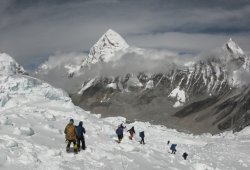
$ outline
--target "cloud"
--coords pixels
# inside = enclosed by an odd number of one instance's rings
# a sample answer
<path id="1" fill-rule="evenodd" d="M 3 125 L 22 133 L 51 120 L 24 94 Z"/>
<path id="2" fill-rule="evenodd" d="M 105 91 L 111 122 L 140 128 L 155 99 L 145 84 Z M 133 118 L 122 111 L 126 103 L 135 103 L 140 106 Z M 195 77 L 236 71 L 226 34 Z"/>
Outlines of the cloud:
<path id="1" fill-rule="evenodd" d="M 39 67 L 46 66 L 47 70 L 50 70 L 61 67 L 64 68 L 65 68 L 65 65 L 72 65 L 76 66 L 81 64 L 86 57 L 88 55 L 84 53 L 77 53 L 73 52 L 69 53 L 56 52 L 56 53 L 48 58 L 48 60 L 41 64 Z M 66 72 L 68 71 L 64 71 L 64 75 Z M 46 73 L 46 70 L 42 70 L 45 71 Z"/>
<path id="2" fill-rule="evenodd" d="M 194 0 L 187 1 L 185 0 L 140 0 L 136 1 L 128 0 L 74 0 L 70 1 L 62 0 L 37 0 L 33 1 L 3 0 L 0 4 L 0 50 L 10 54 L 19 62 L 27 68 L 30 65 L 38 65 L 56 51 L 61 51 L 64 53 L 88 51 L 95 42 L 107 29 L 112 28 L 118 32 L 132 45 L 142 47 L 171 49 L 182 52 L 197 53 L 211 47 L 223 44 L 230 36 L 237 40 L 244 50 L 250 51 L 250 23 L 249 19 L 250 13 L 250 2 L 243 0 L 210 0 L 212 1 Z"/>
<path id="3" fill-rule="evenodd" d="M 58 53 L 50 57 L 45 63 L 48 70 L 43 71 L 36 75 L 39 78 L 51 83 L 53 85 L 64 89 L 69 92 L 75 91 L 79 89 L 84 81 L 87 81 L 95 77 L 115 77 L 119 76 L 123 77 L 129 74 L 139 75 L 137 73 L 143 72 L 147 74 L 165 73 L 177 66 L 183 66 L 187 62 L 194 58 L 188 55 L 179 55 L 175 53 L 169 51 L 163 50 L 136 49 L 135 51 L 121 52 L 117 52 L 113 60 L 108 62 L 92 64 L 89 69 L 83 67 L 78 74 L 75 74 L 73 78 L 68 78 L 68 71 L 69 71 L 67 66 L 71 66 L 71 68 L 76 68 L 81 66 L 82 60 L 87 54 L 81 53 Z"/>
<path id="4" fill-rule="evenodd" d="M 250 48 L 248 36 L 244 34 L 234 34 L 229 36 L 229 35 L 208 34 L 196 33 L 194 34 L 174 32 L 169 32 L 165 33 L 151 34 L 135 35 L 128 38 L 129 41 L 134 42 L 134 44 L 140 44 L 142 47 L 149 48 L 167 49 L 178 52 L 184 52 L 188 53 L 195 54 L 206 51 L 210 51 L 215 48 L 219 48 L 223 46 L 229 39 L 230 37 L 238 43 L 242 47 L 244 51 L 248 51 Z"/>
<path id="5" fill-rule="evenodd" d="M 68 78 L 70 72 L 74 70 L 80 69 L 82 61 L 86 58 L 87 54 L 83 53 L 68 53 L 56 52 L 56 53 L 50 56 L 47 61 L 40 65 L 36 71 L 36 75 L 35 73 L 34 76 L 46 81 L 57 87 L 68 90 L 69 91 L 75 90 L 79 88 L 83 81 L 84 80 L 78 80 L 79 76 L 75 81 L 75 76 L 72 80 Z"/>

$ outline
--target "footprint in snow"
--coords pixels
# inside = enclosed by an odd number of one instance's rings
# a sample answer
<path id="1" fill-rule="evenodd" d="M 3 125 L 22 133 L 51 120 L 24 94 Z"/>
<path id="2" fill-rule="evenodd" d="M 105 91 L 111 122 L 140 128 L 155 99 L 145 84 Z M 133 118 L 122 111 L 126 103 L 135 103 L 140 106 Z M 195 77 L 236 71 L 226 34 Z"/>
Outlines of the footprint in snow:
<path id="1" fill-rule="evenodd" d="M 17 127 L 19 128 L 15 128 L 13 132 L 13 134 L 27 136 L 31 136 L 35 134 L 34 130 L 32 128 L 28 127 L 19 127 L 21 128 Z"/>
<path id="2" fill-rule="evenodd" d="M 5 125 L 13 125 L 12 121 L 10 121 L 12 120 L 7 117 L 5 117 L 0 119 L 0 124 Z"/>

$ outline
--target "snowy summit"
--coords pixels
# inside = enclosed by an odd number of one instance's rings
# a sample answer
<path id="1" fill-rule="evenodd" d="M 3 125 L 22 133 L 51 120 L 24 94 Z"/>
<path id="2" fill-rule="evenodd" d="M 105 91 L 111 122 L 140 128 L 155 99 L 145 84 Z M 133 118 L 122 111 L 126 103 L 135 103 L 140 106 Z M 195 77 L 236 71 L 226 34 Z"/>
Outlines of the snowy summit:
<path id="1" fill-rule="evenodd" d="M 244 55 L 244 52 L 243 51 L 236 42 L 233 41 L 231 37 L 228 42 L 225 44 L 225 48 L 230 52 L 233 54 Z"/>
<path id="2" fill-rule="evenodd" d="M 101 36 L 101 37 L 94 45 L 90 50 L 87 63 L 91 63 L 92 64 L 96 63 L 100 61 L 109 62 L 113 57 L 115 53 L 116 52 L 127 49 L 129 46 L 126 42 L 118 33 L 111 29 L 109 29 L 105 34 Z"/>

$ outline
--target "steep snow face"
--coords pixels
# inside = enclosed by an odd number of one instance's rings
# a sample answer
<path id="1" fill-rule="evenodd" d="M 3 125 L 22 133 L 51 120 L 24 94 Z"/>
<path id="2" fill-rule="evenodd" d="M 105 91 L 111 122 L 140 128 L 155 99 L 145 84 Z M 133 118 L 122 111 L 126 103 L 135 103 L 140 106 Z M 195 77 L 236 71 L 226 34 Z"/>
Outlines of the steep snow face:
<path id="1" fill-rule="evenodd" d="M 127 82 L 127 86 L 130 87 L 143 87 L 143 85 L 136 76 L 132 75 L 131 78 L 130 76 Z"/>
<path id="2" fill-rule="evenodd" d="M 0 74 L 4 75 L 9 74 L 16 74 L 21 73 L 19 74 L 24 74 L 25 72 L 24 68 L 17 63 L 12 57 L 5 53 L 0 53 Z"/>
<path id="3" fill-rule="evenodd" d="M 154 88 L 154 84 L 153 80 L 149 80 L 146 84 L 145 89 L 150 89 Z"/>
<path id="4" fill-rule="evenodd" d="M 84 85 L 82 87 L 79 91 L 78 94 L 81 94 L 87 89 L 93 85 L 96 79 L 94 78 L 92 79 Z"/>
<path id="5" fill-rule="evenodd" d="M 233 87 L 239 87 L 244 86 L 246 82 L 248 83 L 248 81 L 245 81 L 245 79 L 250 76 L 246 76 L 249 74 L 250 74 L 250 59 L 239 46 L 239 45 L 230 38 L 230 40 L 225 44 L 223 48 L 227 53 L 227 55 L 225 56 L 228 63 L 226 64 L 229 66 L 229 70 L 232 72 L 229 72 L 228 79 L 229 84 Z"/>
<path id="6" fill-rule="evenodd" d="M 121 50 L 124 50 L 129 47 L 129 46 L 123 38 L 116 32 L 110 29 L 97 41 L 97 42 L 91 49 L 89 53 L 89 57 L 87 61 L 83 62 L 85 63 L 89 63 L 93 64 L 98 62 L 100 61 L 109 62 L 113 58 L 115 53 Z"/>
<path id="7" fill-rule="evenodd" d="M 15 102 L 20 103 L 25 101 L 26 100 L 22 100 L 18 101 L 14 99 L 19 96 L 23 96 L 23 98 L 32 98 L 32 96 L 38 96 L 52 100 L 58 100 L 71 101 L 67 94 L 63 91 L 59 89 L 57 89 L 42 81 L 28 76 L 23 76 L 15 75 L 9 76 L 11 75 L 7 75 L 3 76 L 0 76 L 0 93 L 1 97 L 0 102 L 0 106 L 11 107 L 12 107 L 14 101 Z"/>
<path id="8" fill-rule="evenodd" d="M 230 38 L 228 42 L 225 44 L 225 48 L 231 52 L 232 53 L 238 55 L 244 55 L 245 54 L 242 49 L 241 49 L 237 43 L 236 43 Z"/>
<path id="9" fill-rule="evenodd" d="M 174 98 L 176 101 L 174 105 L 173 106 L 173 107 L 177 108 L 175 107 L 179 107 L 183 106 L 186 101 L 186 98 L 185 91 L 180 89 L 179 85 L 178 87 L 173 90 L 169 95 L 169 97 Z"/>
<path id="10" fill-rule="evenodd" d="M 116 83 L 111 83 L 106 86 L 108 88 L 117 89 L 117 87 Z"/>

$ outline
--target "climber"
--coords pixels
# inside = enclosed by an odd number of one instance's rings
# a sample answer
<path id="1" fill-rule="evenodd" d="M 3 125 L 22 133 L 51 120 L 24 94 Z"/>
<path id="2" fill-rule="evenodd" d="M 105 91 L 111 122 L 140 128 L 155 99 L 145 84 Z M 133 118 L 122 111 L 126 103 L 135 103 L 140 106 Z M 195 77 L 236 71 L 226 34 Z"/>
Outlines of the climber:
<path id="1" fill-rule="evenodd" d="M 182 156 L 184 159 L 185 160 L 186 160 L 188 155 L 185 151 Z"/>
<path id="2" fill-rule="evenodd" d="M 78 126 L 76 126 L 76 131 L 77 143 L 78 151 L 80 151 L 80 141 L 82 144 L 82 148 L 84 151 L 86 147 L 85 144 L 85 140 L 84 135 L 86 132 L 84 126 L 83 128 L 83 123 L 84 122 L 80 121 Z"/>
<path id="3" fill-rule="evenodd" d="M 145 144 L 144 139 L 145 135 L 143 130 L 142 132 L 139 133 L 139 135 L 141 138 L 140 144 Z"/>
<path id="4" fill-rule="evenodd" d="M 170 150 L 173 152 L 170 154 L 175 154 L 177 150 L 176 149 L 177 144 L 172 144 L 170 148 Z"/>
<path id="5" fill-rule="evenodd" d="M 73 144 L 74 152 L 76 155 L 77 151 L 76 136 L 76 129 L 74 125 L 74 120 L 72 119 L 70 119 L 69 123 L 66 125 L 68 126 L 66 126 L 64 131 L 66 140 L 68 143 L 66 149 L 67 152 L 71 151 L 70 150 L 70 146 L 73 141 Z"/>
<path id="6" fill-rule="evenodd" d="M 120 143 L 123 137 L 123 129 L 127 128 L 126 127 L 125 125 L 124 127 L 122 123 L 121 126 L 120 124 L 116 130 L 116 133 L 118 137 L 118 143 Z"/>
<path id="7" fill-rule="evenodd" d="M 127 132 L 131 133 L 130 134 L 129 138 L 131 141 L 135 133 L 134 126 L 132 128 L 127 131 Z"/>
<path id="8" fill-rule="evenodd" d="M 170 143 L 169 139 L 167 142 L 167 145 L 171 144 Z"/>

